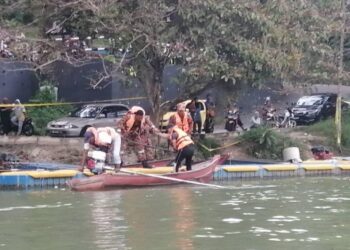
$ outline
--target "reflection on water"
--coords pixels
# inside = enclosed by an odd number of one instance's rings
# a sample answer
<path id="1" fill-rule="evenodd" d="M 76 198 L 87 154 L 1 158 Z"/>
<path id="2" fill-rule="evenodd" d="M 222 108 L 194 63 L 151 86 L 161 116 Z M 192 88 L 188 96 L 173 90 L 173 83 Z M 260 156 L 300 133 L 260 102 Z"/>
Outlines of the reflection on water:
<path id="1" fill-rule="evenodd" d="M 120 210 L 120 206 L 122 193 L 120 192 L 95 192 L 91 194 L 93 201 L 91 208 L 91 218 L 94 225 L 95 231 L 95 244 L 97 249 L 110 250 L 128 249 L 126 245 L 125 233 L 127 230 L 127 226 L 125 225 L 124 218 Z"/>
<path id="2" fill-rule="evenodd" d="M 193 200 L 192 191 L 187 187 L 179 187 L 181 188 L 171 190 L 170 194 L 174 204 L 174 216 L 175 220 L 174 220 L 176 233 L 175 237 L 177 240 L 176 245 L 180 249 L 186 250 L 190 250 L 194 249 L 193 244 L 192 236 L 194 232 L 195 226 L 195 216 L 193 206 L 192 204 Z"/>
<path id="3" fill-rule="evenodd" d="M 349 178 L 312 178 L 308 179 L 292 179 L 246 184 L 230 183 L 226 185 L 236 185 L 235 189 L 220 190 L 189 186 L 165 187 L 99 192 L 76 193 L 65 190 L 37 191 L 33 192 L 0 192 L 0 249 L 13 250 L 21 249 L 32 250 L 89 250 L 104 249 L 133 250 L 154 249 L 169 250 L 182 249 L 189 250 L 236 249 L 259 250 L 282 249 L 290 250 L 303 249 L 319 250 L 338 249 L 349 249 L 350 241 L 348 237 L 350 230 L 350 199 Z"/>

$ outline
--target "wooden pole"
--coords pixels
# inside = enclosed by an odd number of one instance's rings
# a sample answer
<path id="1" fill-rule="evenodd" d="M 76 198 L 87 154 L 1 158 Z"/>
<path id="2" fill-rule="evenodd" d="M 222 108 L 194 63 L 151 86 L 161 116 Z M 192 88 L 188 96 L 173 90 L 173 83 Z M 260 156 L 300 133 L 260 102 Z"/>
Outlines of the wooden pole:
<path id="1" fill-rule="evenodd" d="M 345 0 L 341 0 L 341 23 L 340 44 L 339 57 L 338 78 L 338 85 L 337 96 L 338 94 L 336 107 L 337 109 L 336 122 L 337 142 L 338 150 L 341 152 L 341 122 L 341 92 L 343 73 L 343 67 L 344 47 L 345 32 L 346 14 L 346 5 Z"/>

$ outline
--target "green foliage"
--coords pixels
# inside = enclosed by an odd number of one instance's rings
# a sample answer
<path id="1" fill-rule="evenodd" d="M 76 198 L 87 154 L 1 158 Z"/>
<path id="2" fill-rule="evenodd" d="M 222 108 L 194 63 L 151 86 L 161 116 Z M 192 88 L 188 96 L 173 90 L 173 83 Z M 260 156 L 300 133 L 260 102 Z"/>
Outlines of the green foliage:
<path id="1" fill-rule="evenodd" d="M 53 22 L 62 23 L 64 29 L 83 38 L 95 34 L 104 35 L 110 39 L 113 51 L 128 50 L 126 59 L 121 63 L 120 54 L 106 60 L 125 68 L 120 70 L 138 78 L 146 88 L 152 110 L 156 112 L 160 105 L 162 75 L 165 65 L 169 63 L 179 64 L 183 69 L 184 77 L 183 82 L 187 90 L 197 92 L 205 87 L 208 82 L 225 82 L 229 84 L 263 82 L 267 79 L 278 78 L 290 82 L 315 82 L 337 80 L 338 58 L 341 21 L 339 15 L 341 7 L 340 0 L 311 0 L 277 1 L 269 0 L 263 4 L 256 0 L 188 0 L 184 1 L 170 0 L 134 0 L 130 1 L 100 0 L 83 1 L 49 0 L 1 0 L 5 5 L 0 12 L 1 16 L 8 15 L 10 19 L 26 23 L 31 17 L 25 18 L 24 13 L 33 13 L 39 30 L 44 31 L 51 27 Z M 54 58 L 57 52 L 55 47 L 49 52 Z M 348 72 L 344 72 L 344 82 L 350 78 Z M 46 52 L 45 42 L 33 47 L 43 47 Z M 345 46 L 350 46 L 349 37 L 345 39 Z M 350 66 L 345 55 L 345 66 Z M 45 32 L 43 32 L 41 38 L 45 38 Z M 345 71 L 350 69 L 345 67 Z"/>
<path id="2" fill-rule="evenodd" d="M 331 119 L 324 120 L 303 128 L 303 131 L 315 135 L 319 135 L 327 138 L 328 142 L 331 146 L 336 147 L 336 131 L 335 122 L 334 118 L 329 118 Z M 342 117 L 342 146 L 346 149 L 350 149 L 350 113 L 348 110 L 347 112 L 343 112 Z"/>
<path id="3" fill-rule="evenodd" d="M 208 149 L 213 149 L 218 148 L 220 147 L 220 143 L 216 140 L 212 138 L 204 138 L 198 140 L 197 147 L 198 151 L 201 152 L 201 153 L 205 159 L 206 159 L 213 156 L 218 153 L 218 150 L 208 151 Z"/>
<path id="4" fill-rule="evenodd" d="M 14 11 L 7 13 L 3 14 L 3 18 L 10 21 L 14 21 L 23 24 L 27 24 L 33 21 L 34 19 L 34 14 L 28 11 L 14 10 Z"/>
<path id="5" fill-rule="evenodd" d="M 304 146 L 297 142 L 291 139 L 280 134 L 269 128 L 261 127 L 262 128 L 253 129 L 243 134 L 241 137 L 242 140 L 250 146 L 247 149 L 248 153 L 253 156 L 260 159 L 265 159 L 282 160 L 283 158 L 282 153 L 285 148 L 294 146 L 303 149 Z"/>
<path id="6" fill-rule="evenodd" d="M 44 135 L 46 133 L 46 129 L 47 123 L 53 120 L 61 117 L 68 114 L 73 108 L 69 105 L 56 105 L 58 106 L 36 107 L 28 108 L 28 114 L 33 120 L 35 128 L 35 132 L 40 135 Z M 50 86 L 38 92 L 34 97 L 34 101 L 37 103 L 53 103 L 55 100 L 55 95 L 53 87 Z"/>

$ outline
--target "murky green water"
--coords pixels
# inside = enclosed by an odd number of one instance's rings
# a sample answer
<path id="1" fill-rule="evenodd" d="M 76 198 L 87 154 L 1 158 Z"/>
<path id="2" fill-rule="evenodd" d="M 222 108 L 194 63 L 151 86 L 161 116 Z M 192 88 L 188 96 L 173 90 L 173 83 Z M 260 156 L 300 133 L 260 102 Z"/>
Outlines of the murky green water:
<path id="1" fill-rule="evenodd" d="M 117 249 L 199 249 L 203 250 L 226 249 L 350 249 L 350 178 L 338 179 L 328 177 L 324 178 L 294 179 L 271 181 L 263 181 L 259 183 L 245 182 L 243 186 L 236 183 L 224 183 L 236 189 L 218 190 L 189 186 L 184 186 L 84 193 L 75 193 L 65 190 L 0 192 L 0 249 L 13 250 L 29 249 L 44 250 Z"/>

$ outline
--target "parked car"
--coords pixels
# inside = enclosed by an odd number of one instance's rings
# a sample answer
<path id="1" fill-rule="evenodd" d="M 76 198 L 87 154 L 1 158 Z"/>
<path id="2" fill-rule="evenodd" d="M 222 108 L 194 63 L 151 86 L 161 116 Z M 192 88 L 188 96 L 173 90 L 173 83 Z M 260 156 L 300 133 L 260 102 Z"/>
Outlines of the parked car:
<path id="1" fill-rule="evenodd" d="M 128 106 L 121 104 L 90 104 L 79 108 L 70 113 L 69 116 L 61 118 L 57 120 L 52 121 L 47 124 L 47 131 L 49 135 L 54 136 L 83 136 L 85 132 L 88 127 L 104 127 L 108 126 L 112 127 L 116 127 L 116 123 L 128 112 L 129 108 Z"/>
<path id="2" fill-rule="evenodd" d="M 168 126 L 170 117 L 176 113 L 176 109 L 177 105 L 174 105 L 170 107 L 170 110 L 163 115 L 160 121 L 159 126 L 162 130 L 165 130 L 167 127 Z M 203 99 L 197 101 L 200 103 L 200 113 L 202 122 L 202 126 L 204 130 L 204 128 L 206 117 L 207 109 L 205 103 L 206 100 L 201 100 Z M 187 100 L 182 102 L 180 102 L 187 106 L 191 101 L 192 100 Z M 214 130 L 214 125 L 212 125 L 212 130 Z M 214 131 L 209 131 L 212 132 Z"/>
<path id="3" fill-rule="evenodd" d="M 335 115 L 336 110 L 336 106 L 337 94 L 329 93 L 322 93 L 318 94 L 313 94 L 308 96 L 304 96 L 299 99 L 293 109 L 294 118 L 298 124 L 306 124 L 318 121 L 326 118 Z"/>

